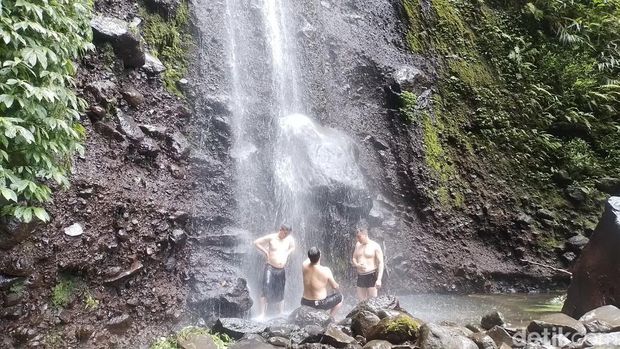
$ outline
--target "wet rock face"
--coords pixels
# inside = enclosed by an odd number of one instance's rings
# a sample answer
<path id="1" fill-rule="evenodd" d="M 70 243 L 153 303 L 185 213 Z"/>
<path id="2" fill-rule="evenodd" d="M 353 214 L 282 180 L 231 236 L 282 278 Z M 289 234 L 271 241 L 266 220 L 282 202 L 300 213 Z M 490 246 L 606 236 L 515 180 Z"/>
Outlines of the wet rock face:
<path id="1" fill-rule="evenodd" d="M 237 279 L 236 282 L 225 288 L 218 285 L 216 279 L 211 279 L 202 281 L 202 280 L 196 280 L 193 286 L 194 292 L 191 293 L 189 302 L 196 311 L 205 319 L 211 318 L 214 316 L 243 316 L 252 306 L 253 302 L 250 296 L 245 279 Z M 212 287 L 215 282 L 217 287 Z"/>
<path id="2" fill-rule="evenodd" d="M 562 311 L 573 317 L 580 317 L 587 312 L 598 307 L 610 304 L 620 306 L 620 290 L 617 286 L 620 279 L 620 255 L 618 251 L 620 244 L 620 197 L 612 197 L 606 203 L 605 210 L 589 242 L 582 251 L 573 269 L 573 277 L 568 291 L 568 295 Z"/>

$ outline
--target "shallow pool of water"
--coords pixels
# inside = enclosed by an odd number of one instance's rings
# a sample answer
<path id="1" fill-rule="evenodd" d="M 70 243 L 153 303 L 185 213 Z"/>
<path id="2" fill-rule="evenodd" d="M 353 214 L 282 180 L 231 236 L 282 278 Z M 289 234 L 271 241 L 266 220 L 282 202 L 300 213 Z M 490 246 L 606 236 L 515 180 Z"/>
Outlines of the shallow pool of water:
<path id="1" fill-rule="evenodd" d="M 473 323 L 479 324 L 482 316 L 494 310 L 500 311 L 504 316 L 506 322 L 511 326 L 517 327 L 526 326 L 533 319 L 540 318 L 543 314 L 556 312 L 560 312 L 564 299 L 564 293 L 547 293 L 531 294 L 493 294 L 459 295 L 426 294 L 404 295 L 399 296 L 401 306 L 416 317 L 428 322 L 438 323 L 444 321 L 450 321 L 462 325 Z"/>

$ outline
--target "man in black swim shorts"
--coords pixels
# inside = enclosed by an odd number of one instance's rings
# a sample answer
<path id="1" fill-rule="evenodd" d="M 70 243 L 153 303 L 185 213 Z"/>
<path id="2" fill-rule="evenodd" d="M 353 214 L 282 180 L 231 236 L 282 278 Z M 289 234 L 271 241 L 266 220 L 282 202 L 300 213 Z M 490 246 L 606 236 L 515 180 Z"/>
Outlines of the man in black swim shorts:
<path id="1" fill-rule="evenodd" d="M 255 240 L 254 244 L 258 250 L 264 253 L 266 257 L 266 264 L 263 275 L 262 286 L 262 294 L 260 300 L 260 311 L 259 318 L 264 318 L 267 308 L 267 304 L 277 304 L 279 313 L 282 313 L 282 303 L 284 296 L 285 285 L 286 281 L 285 272 L 285 267 L 289 256 L 293 251 L 295 247 L 294 239 L 289 235 L 292 231 L 290 226 L 282 224 L 278 232 L 270 234 Z"/>
<path id="2" fill-rule="evenodd" d="M 368 237 L 368 227 L 363 223 L 357 228 L 356 238 L 357 242 L 352 259 L 352 265 L 356 268 L 358 276 L 357 281 L 357 292 L 358 300 L 362 301 L 372 297 L 376 297 L 382 284 L 382 279 L 384 268 L 384 258 L 382 250 L 379 244 Z"/>
<path id="3" fill-rule="evenodd" d="M 334 279 L 331 269 L 320 265 L 320 250 L 316 247 L 311 247 L 308 252 L 308 259 L 303 264 L 303 274 L 304 292 L 300 304 L 323 310 L 330 310 L 330 316 L 334 317 L 339 308 L 341 307 L 343 298 L 341 293 L 337 291 L 339 286 Z M 328 283 L 336 292 L 330 295 L 327 294 L 327 287 Z"/>

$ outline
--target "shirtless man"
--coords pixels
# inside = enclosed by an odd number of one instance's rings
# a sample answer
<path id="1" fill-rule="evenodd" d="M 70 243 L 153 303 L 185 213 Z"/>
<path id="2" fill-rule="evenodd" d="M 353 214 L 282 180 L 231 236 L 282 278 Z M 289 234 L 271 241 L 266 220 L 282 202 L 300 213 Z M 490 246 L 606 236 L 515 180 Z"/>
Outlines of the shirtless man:
<path id="1" fill-rule="evenodd" d="M 285 279 L 285 267 L 289 256 L 295 248 L 294 240 L 290 235 L 292 230 L 290 226 L 282 224 L 278 232 L 264 236 L 255 240 L 254 244 L 258 250 L 264 253 L 266 257 L 266 264 L 263 275 L 262 286 L 262 294 L 260 300 L 260 313 L 259 318 L 264 318 L 268 304 L 277 304 L 279 313 L 282 313 L 282 301 L 284 297 Z"/>
<path id="2" fill-rule="evenodd" d="M 340 285 L 335 281 L 331 269 L 320 265 L 320 251 L 317 247 L 313 247 L 308 250 L 308 259 L 303 262 L 303 283 L 304 287 L 303 296 L 301 300 L 301 305 L 309 306 L 317 309 L 326 310 L 330 310 L 330 316 L 333 318 L 338 310 L 342 305 L 343 298 L 341 293 L 337 291 Z M 327 288 L 328 283 L 336 292 L 328 295 Z"/>
<path id="3" fill-rule="evenodd" d="M 356 236 L 357 241 L 352 260 L 353 265 L 357 270 L 358 277 L 357 280 L 357 292 L 358 300 L 362 301 L 372 297 L 376 297 L 381 286 L 381 282 L 384 270 L 383 253 L 379 244 L 368 237 L 368 230 L 366 226 L 358 228 Z"/>

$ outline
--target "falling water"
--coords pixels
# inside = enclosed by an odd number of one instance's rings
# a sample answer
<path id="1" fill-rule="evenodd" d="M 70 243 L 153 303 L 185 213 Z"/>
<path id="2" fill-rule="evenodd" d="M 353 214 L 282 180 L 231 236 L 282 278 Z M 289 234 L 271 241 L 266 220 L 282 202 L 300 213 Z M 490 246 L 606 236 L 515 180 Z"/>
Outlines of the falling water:
<path id="1" fill-rule="evenodd" d="M 294 30 L 296 24 L 287 7 L 288 2 L 279 0 L 226 0 L 228 44 L 227 56 L 231 89 L 231 105 L 234 143 L 230 152 L 236 163 L 236 224 L 250 232 L 253 238 L 276 231 L 279 224 L 285 221 L 293 226 L 293 235 L 299 245 L 288 267 L 286 304 L 289 308 L 297 304 L 302 291 L 300 270 L 304 252 L 310 245 L 318 245 L 325 250 L 334 241 L 329 236 L 339 233 L 341 225 L 332 222 L 334 217 L 343 214 L 335 209 L 334 202 L 345 204 L 366 192 L 362 175 L 358 167 L 353 143 L 344 133 L 323 127 L 306 114 L 300 91 L 304 89 L 297 78 L 297 64 Z M 258 300 L 260 275 L 264 266 L 263 257 L 256 254 L 247 260 L 245 269 L 254 300 Z"/>

